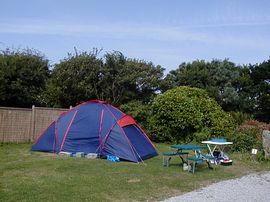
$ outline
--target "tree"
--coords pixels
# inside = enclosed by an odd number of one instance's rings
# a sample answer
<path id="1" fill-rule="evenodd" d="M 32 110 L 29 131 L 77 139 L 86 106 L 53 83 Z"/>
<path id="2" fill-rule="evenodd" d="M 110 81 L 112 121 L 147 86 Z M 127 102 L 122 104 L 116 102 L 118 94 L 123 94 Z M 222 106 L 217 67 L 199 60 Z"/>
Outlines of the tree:
<path id="1" fill-rule="evenodd" d="M 254 112 L 256 119 L 266 122 L 270 123 L 270 59 L 258 65 L 254 65 L 250 67 L 250 76 L 252 80 L 254 85 L 252 89 L 252 97 L 255 101 L 255 105 Z"/>
<path id="2" fill-rule="evenodd" d="M 149 102 L 154 96 L 159 89 L 159 83 L 162 79 L 164 69 L 159 66 L 155 66 L 151 63 L 146 62 L 133 59 L 126 58 L 122 53 L 115 51 L 111 53 L 106 53 L 104 58 L 97 58 L 98 51 L 94 50 L 93 52 L 86 52 L 71 54 L 66 58 L 56 65 L 52 72 L 51 79 L 48 81 L 46 91 L 43 93 L 42 98 L 44 105 L 58 107 L 67 107 L 76 105 L 86 100 L 95 99 L 103 100 L 118 106 L 133 100 L 139 100 L 145 102 Z"/>
<path id="3" fill-rule="evenodd" d="M 124 101 L 122 100 L 126 100 L 134 96 L 136 90 L 136 86 L 132 72 L 132 71 L 126 64 L 127 60 L 125 56 L 120 52 L 114 51 L 116 52 L 105 54 L 104 59 L 104 63 L 102 71 L 102 81 L 101 83 L 103 96 L 102 94 L 103 99 L 107 101 L 116 105 L 118 105 Z"/>
<path id="4" fill-rule="evenodd" d="M 101 77 L 102 63 L 101 59 L 97 58 L 98 51 L 95 49 L 91 52 L 84 52 L 72 54 L 68 54 L 68 57 L 60 61 L 60 63 L 56 64 L 52 72 L 51 78 L 48 82 L 46 87 L 46 91 L 42 94 L 42 103 L 47 106 L 56 107 L 65 107 L 74 106 L 84 101 L 92 99 L 98 99 L 101 91 L 100 83 Z"/>
<path id="5" fill-rule="evenodd" d="M 181 86 L 167 91 L 163 94 L 156 97 L 152 105 L 152 113 L 150 119 L 150 126 L 153 140 L 160 141 L 176 142 L 183 141 L 201 140 L 197 133 L 202 133 L 204 138 L 223 136 L 229 137 L 234 128 L 233 119 L 225 112 L 221 108 L 214 99 L 210 98 L 205 90 L 185 86 Z M 204 131 L 204 133 L 200 132 Z"/>
<path id="6" fill-rule="evenodd" d="M 239 110 L 239 96 L 236 88 L 235 83 L 239 77 L 240 68 L 233 63 L 226 59 L 222 61 L 220 60 L 213 60 L 210 62 L 206 62 L 203 60 L 197 60 L 190 63 L 182 63 L 177 70 L 173 70 L 166 76 L 165 80 L 167 83 L 167 87 L 165 90 L 174 86 L 188 86 L 200 88 L 205 89 L 211 97 L 215 98 L 217 102 L 221 105 L 224 110 L 228 111 Z"/>
<path id="7" fill-rule="evenodd" d="M 153 99 L 153 98 L 160 88 L 160 84 L 162 80 L 163 74 L 164 69 L 160 66 L 154 66 L 151 62 L 147 62 L 140 60 L 126 58 L 121 52 L 114 51 L 113 53 L 107 53 L 105 56 L 105 60 L 103 68 L 102 88 L 104 89 L 104 93 L 103 97 L 112 103 L 117 105 L 128 102 L 132 100 L 140 100 L 144 102 L 148 102 Z"/>
<path id="8" fill-rule="evenodd" d="M 19 50 L 15 50 L 7 49 L 0 52 L 0 106 L 25 107 L 31 107 L 33 104 L 38 105 L 39 103 L 39 95 L 44 88 L 47 80 L 49 76 L 49 66 L 48 61 L 42 54 L 35 50 L 31 49 Z"/>
<path id="9" fill-rule="evenodd" d="M 250 71 L 250 66 L 243 66 L 243 67 L 239 69 L 239 77 L 235 80 L 234 84 L 236 91 L 237 89 L 238 97 L 238 107 L 237 111 L 243 112 L 248 114 L 252 114 L 254 112 L 255 106 L 255 102 L 254 97 L 252 92 L 254 91 L 254 84 L 252 78 L 251 80 Z"/>

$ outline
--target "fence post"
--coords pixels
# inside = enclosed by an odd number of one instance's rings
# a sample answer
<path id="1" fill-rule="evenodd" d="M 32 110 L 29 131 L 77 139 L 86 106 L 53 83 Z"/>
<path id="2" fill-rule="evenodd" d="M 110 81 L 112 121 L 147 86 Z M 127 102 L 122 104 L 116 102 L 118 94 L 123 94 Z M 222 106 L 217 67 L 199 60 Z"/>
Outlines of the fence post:
<path id="1" fill-rule="evenodd" d="M 35 133 L 35 105 L 32 105 L 31 118 L 31 125 L 30 132 L 30 136 L 29 140 L 32 142 L 33 142 L 35 138 L 34 139 Z"/>

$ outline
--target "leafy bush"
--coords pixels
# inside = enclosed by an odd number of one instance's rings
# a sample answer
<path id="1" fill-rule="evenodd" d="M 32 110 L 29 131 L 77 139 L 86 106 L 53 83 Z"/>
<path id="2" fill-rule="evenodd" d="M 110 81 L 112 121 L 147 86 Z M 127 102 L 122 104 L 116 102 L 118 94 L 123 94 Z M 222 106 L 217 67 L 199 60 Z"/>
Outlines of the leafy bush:
<path id="1" fill-rule="evenodd" d="M 233 151 L 250 152 L 252 148 L 256 148 L 260 150 L 262 149 L 262 134 L 263 130 L 270 130 L 270 124 L 263 123 L 255 120 L 248 120 L 243 123 L 237 128 L 236 132 L 231 138 L 231 139 L 234 143 L 232 147 Z"/>
<path id="2" fill-rule="evenodd" d="M 243 124 L 239 126 L 237 130 L 240 131 L 244 131 L 248 129 L 257 129 L 259 132 L 259 136 L 261 137 L 260 133 L 261 135 L 264 129 L 265 130 L 270 130 L 270 124 L 264 123 L 265 122 L 261 122 L 254 120 L 248 120 L 243 123 Z"/>
<path id="3" fill-rule="evenodd" d="M 152 114 L 150 118 L 150 129 L 156 140 L 164 142 L 165 141 L 169 142 L 173 141 L 177 142 L 182 141 L 191 141 L 196 139 L 200 139 L 201 135 L 207 130 L 207 133 L 205 137 L 230 136 L 234 128 L 233 120 L 230 115 L 223 111 L 214 99 L 210 98 L 205 90 L 183 86 L 166 91 L 163 95 L 157 96 L 152 105 Z"/>
<path id="4" fill-rule="evenodd" d="M 203 128 L 201 129 L 203 130 L 198 131 L 193 134 L 194 141 L 199 143 L 206 140 L 211 139 L 211 129 L 206 127 L 205 127 Z"/>
<path id="5" fill-rule="evenodd" d="M 248 120 L 251 120 L 253 118 L 252 115 L 246 113 L 240 112 L 230 112 L 230 114 L 233 118 L 234 119 L 236 124 L 239 125 L 240 125 L 244 122 Z"/>
<path id="6" fill-rule="evenodd" d="M 231 141 L 233 142 L 232 148 L 231 146 L 232 151 L 249 152 L 251 152 L 252 148 L 254 148 L 261 149 L 262 145 L 260 140 L 258 139 L 259 133 L 260 132 L 256 129 L 246 129 L 245 131 L 237 132 L 231 137 Z"/>
<path id="7" fill-rule="evenodd" d="M 126 113 L 132 116 L 142 128 L 146 130 L 149 128 L 148 119 L 150 115 L 150 105 L 144 103 L 140 101 L 135 100 L 130 102 L 129 103 L 120 105 L 119 108 L 125 112 Z"/>

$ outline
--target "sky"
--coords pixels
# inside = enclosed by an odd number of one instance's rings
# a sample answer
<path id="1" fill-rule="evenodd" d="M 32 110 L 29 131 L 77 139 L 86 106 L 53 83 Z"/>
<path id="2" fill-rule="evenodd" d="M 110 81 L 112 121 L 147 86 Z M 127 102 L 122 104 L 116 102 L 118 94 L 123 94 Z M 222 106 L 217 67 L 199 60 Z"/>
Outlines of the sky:
<path id="1" fill-rule="evenodd" d="M 51 64 L 57 63 L 62 59 L 67 57 L 67 53 L 74 53 L 74 46 L 79 51 L 90 51 L 94 48 L 102 49 L 101 58 L 106 52 L 121 51 L 126 57 L 150 61 L 165 68 L 167 72 L 177 68 L 181 63 L 196 60 L 228 59 L 237 64 L 251 64 L 260 63 L 270 58 L 270 0 L 161 0 L 30 0 L 0 0 L 0 51 L 8 47 L 17 49 L 32 48 L 38 50 L 48 58 Z"/>

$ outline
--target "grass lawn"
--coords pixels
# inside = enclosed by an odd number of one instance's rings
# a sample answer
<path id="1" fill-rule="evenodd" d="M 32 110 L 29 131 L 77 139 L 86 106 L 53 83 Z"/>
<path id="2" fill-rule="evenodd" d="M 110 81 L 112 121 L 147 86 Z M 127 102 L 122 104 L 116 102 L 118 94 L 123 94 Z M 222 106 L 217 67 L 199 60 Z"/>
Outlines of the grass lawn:
<path id="1" fill-rule="evenodd" d="M 234 166 L 217 166 L 215 170 L 211 171 L 204 167 L 198 169 L 194 175 L 183 170 L 179 166 L 180 158 L 173 158 L 171 167 L 162 167 L 162 155 L 151 159 L 139 164 L 126 162 L 114 163 L 105 160 L 97 159 L 91 160 L 67 157 L 61 157 L 46 153 L 30 152 L 30 144 L 0 144 L 0 201 L 101 201 L 156 201 L 187 192 L 221 180 L 238 177 L 249 173 L 270 170 L 270 163 L 259 163 L 252 160 L 248 160 L 247 156 L 239 154 L 230 155 L 234 162 Z M 169 150 L 169 145 L 161 144 L 157 144 L 157 148 L 161 152 Z"/>

